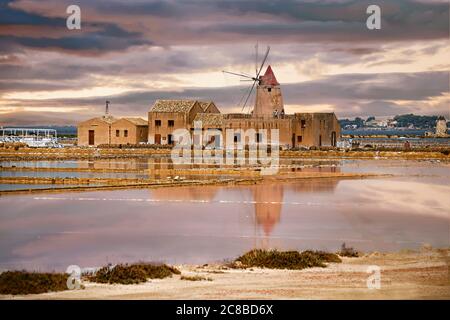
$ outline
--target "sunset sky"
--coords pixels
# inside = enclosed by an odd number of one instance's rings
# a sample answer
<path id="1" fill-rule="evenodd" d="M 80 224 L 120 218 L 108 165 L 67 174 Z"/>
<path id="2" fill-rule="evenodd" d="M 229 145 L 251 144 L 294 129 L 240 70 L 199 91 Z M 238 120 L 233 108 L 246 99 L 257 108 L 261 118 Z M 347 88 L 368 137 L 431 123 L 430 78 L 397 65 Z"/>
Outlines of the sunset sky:
<path id="1" fill-rule="evenodd" d="M 267 45 L 272 46 L 268 61 L 281 85 L 286 112 L 336 112 L 338 118 L 361 116 L 383 117 L 409 113 L 450 116 L 449 72 L 450 68 L 449 23 L 449 0 L 398 1 L 302 0 L 267 1 L 255 0 L 191 0 L 183 1 L 123 0 L 0 0 L 0 125 L 75 124 L 79 121 L 104 114 L 105 99 L 111 101 L 111 113 L 116 116 L 139 116 L 144 118 L 156 99 L 190 99 L 213 100 L 222 112 L 240 112 L 238 104 L 249 84 L 220 71 L 225 70 L 255 74 L 255 43 L 259 43 L 260 59 Z M 378 4 L 383 12 L 381 30 L 368 30 L 366 26 L 366 8 L 371 4 Z M 66 26 L 66 9 L 71 3 L 81 7 L 81 30 L 68 30 Z"/>

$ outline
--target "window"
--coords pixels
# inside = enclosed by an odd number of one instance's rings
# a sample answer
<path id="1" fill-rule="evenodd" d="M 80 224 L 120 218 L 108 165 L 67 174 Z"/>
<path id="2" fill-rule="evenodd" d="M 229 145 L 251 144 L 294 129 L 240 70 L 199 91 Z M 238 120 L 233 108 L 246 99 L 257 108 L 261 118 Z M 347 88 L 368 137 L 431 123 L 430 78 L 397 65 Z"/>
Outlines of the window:
<path id="1" fill-rule="evenodd" d="M 262 142 L 262 133 L 256 133 L 256 143 L 258 143 Z"/>
<path id="2" fill-rule="evenodd" d="M 120 135 L 120 130 L 116 130 L 116 137 L 119 137 Z"/>
<path id="3" fill-rule="evenodd" d="M 128 137 L 128 130 L 124 130 L 124 137 Z"/>
<path id="4" fill-rule="evenodd" d="M 297 136 L 297 142 L 300 143 L 302 142 L 302 136 Z"/>
<path id="5" fill-rule="evenodd" d="M 156 127 L 160 127 L 161 125 L 161 120 L 155 120 L 155 125 Z"/>
<path id="6" fill-rule="evenodd" d="M 174 137 L 170 134 L 168 134 L 168 144 L 170 145 L 174 143 L 173 138 Z M 170 123 L 170 120 L 169 121 Z"/>
<path id="7" fill-rule="evenodd" d="M 241 138 L 240 140 L 240 133 L 235 133 L 234 136 L 234 141 L 235 143 L 240 142 Z"/>
<path id="8" fill-rule="evenodd" d="M 268 88 L 268 92 L 271 92 L 271 88 Z"/>
<path id="9" fill-rule="evenodd" d="M 174 127 L 174 120 L 168 120 L 168 127 Z"/>
<path id="10" fill-rule="evenodd" d="M 306 120 L 301 120 L 301 128 L 306 128 Z"/>

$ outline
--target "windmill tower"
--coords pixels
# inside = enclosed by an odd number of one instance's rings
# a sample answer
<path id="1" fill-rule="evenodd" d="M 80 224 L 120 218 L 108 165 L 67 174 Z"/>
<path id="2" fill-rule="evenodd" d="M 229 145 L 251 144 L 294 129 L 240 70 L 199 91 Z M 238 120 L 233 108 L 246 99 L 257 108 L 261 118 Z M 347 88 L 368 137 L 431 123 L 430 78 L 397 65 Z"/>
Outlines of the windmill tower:
<path id="1" fill-rule="evenodd" d="M 222 72 L 245 78 L 240 81 L 251 81 L 253 82 L 251 86 L 241 99 L 240 102 L 244 101 L 242 108 L 244 110 L 252 94 L 256 85 L 256 91 L 255 104 L 252 113 L 253 117 L 268 116 L 273 116 L 276 111 L 279 115 L 283 111 L 284 113 L 284 105 L 280 86 L 270 65 L 267 68 L 263 76 L 260 75 L 268 56 L 270 49 L 268 46 L 261 64 L 259 68 L 256 66 L 256 75 L 253 77 L 243 74 L 225 71 Z M 258 58 L 258 48 L 256 44 L 256 62 Z"/>
<path id="2" fill-rule="evenodd" d="M 270 65 L 266 69 L 265 75 L 259 77 L 259 82 L 256 89 L 256 96 L 255 105 L 253 111 L 253 116 L 263 116 L 274 115 L 275 112 L 280 113 L 284 110 L 283 100 L 280 85 L 277 80 Z"/>

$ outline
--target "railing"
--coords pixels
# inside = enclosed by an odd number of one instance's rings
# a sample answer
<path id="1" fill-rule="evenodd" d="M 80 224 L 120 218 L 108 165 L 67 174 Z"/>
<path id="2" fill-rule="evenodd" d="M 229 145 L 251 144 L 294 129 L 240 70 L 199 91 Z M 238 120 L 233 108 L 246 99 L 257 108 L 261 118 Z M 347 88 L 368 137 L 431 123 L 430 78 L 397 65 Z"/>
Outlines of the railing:
<path id="1" fill-rule="evenodd" d="M 54 147 L 59 146 L 58 143 L 57 131 L 54 129 L 27 128 L 26 128 L 0 128 L 0 142 L 7 143 L 23 143 L 31 147 Z"/>

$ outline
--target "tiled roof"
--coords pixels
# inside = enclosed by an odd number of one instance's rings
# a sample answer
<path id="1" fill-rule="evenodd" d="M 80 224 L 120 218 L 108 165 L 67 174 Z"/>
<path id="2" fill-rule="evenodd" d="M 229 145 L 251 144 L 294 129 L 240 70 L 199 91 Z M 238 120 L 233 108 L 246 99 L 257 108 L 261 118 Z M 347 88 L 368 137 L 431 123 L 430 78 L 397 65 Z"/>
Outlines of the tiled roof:
<path id="1" fill-rule="evenodd" d="M 143 126 L 148 125 L 148 121 L 145 120 L 141 118 L 122 118 L 134 124 L 139 126 Z"/>
<path id="2" fill-rule="evenodd" d="M 195 118 L 194 121 L 202 121 L 202 125 L 205 126 L 216 127 L 220 127 L 222 126 L 224 122 L 224 118 L 222 114 L 204 113 L 198 113 Z"/>
<path id="3" fill-rule="evenodd" d="M 196 102 L 195 100 L 157 100 L 150 111 L 153 112 L 181 112 L 186 113 L 190 111 L 190 110 Z"/>

